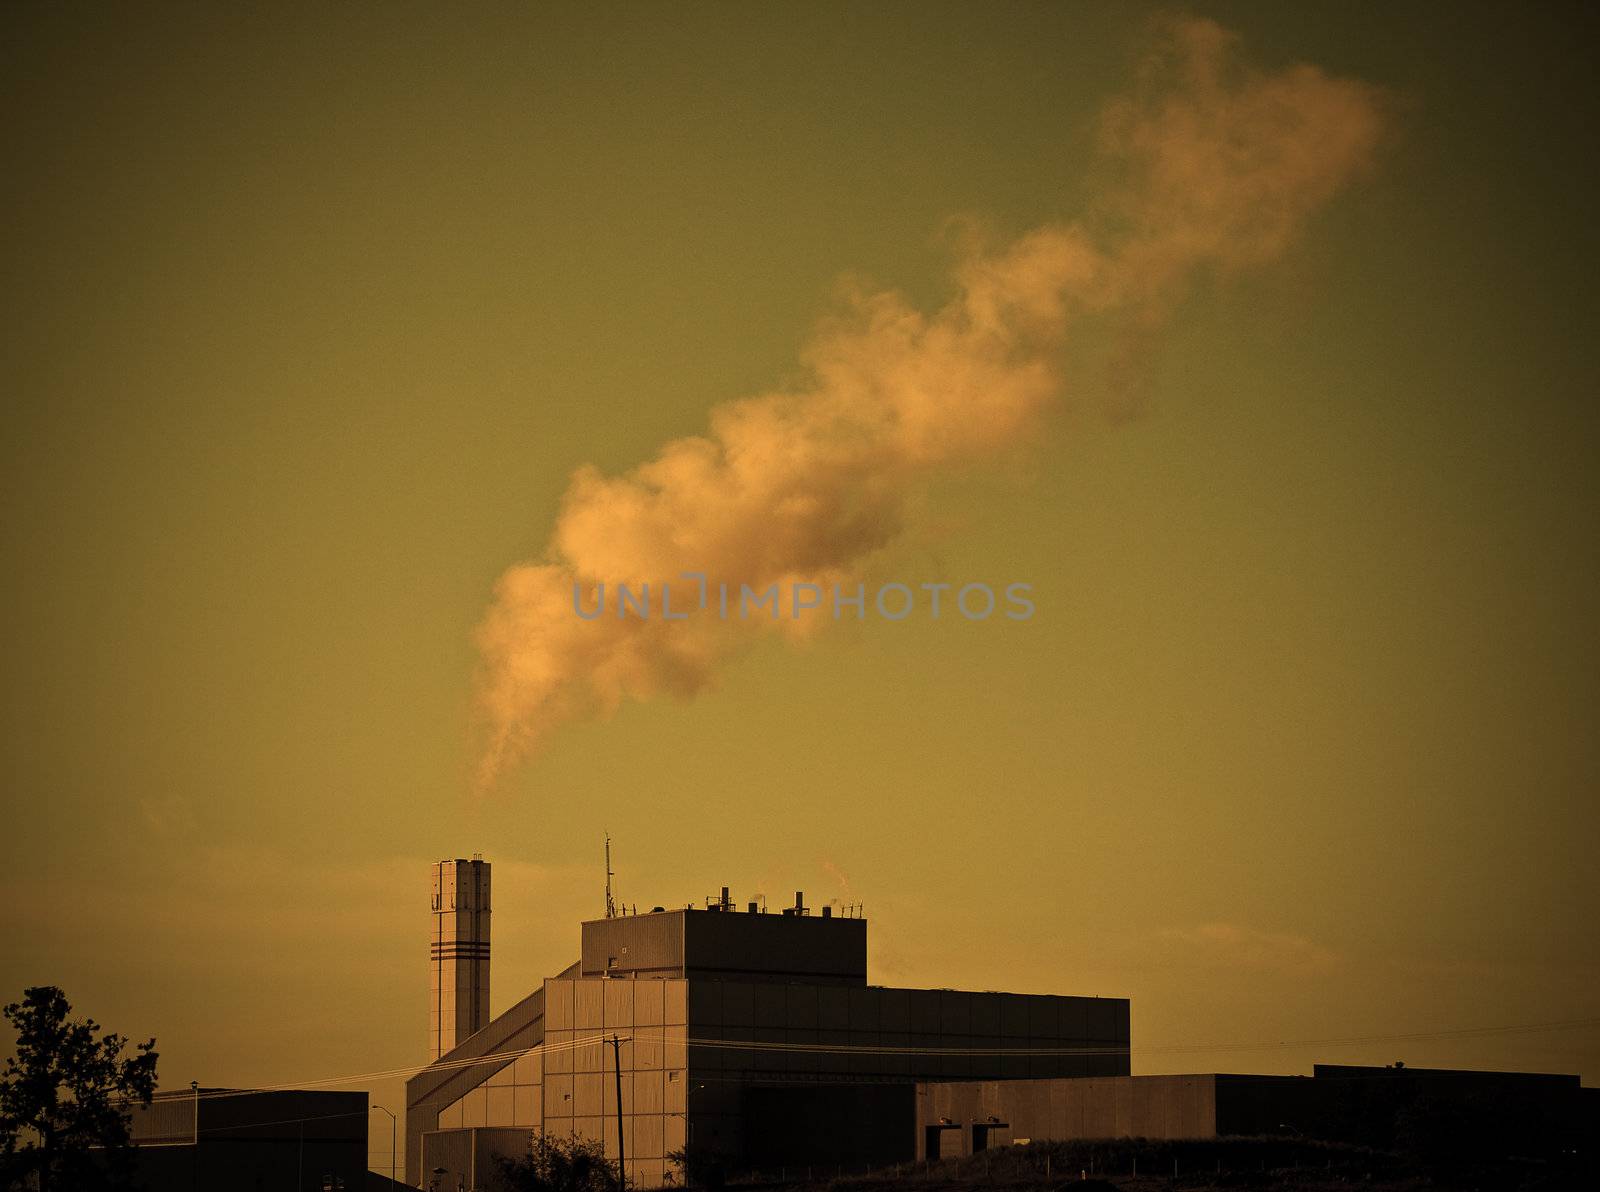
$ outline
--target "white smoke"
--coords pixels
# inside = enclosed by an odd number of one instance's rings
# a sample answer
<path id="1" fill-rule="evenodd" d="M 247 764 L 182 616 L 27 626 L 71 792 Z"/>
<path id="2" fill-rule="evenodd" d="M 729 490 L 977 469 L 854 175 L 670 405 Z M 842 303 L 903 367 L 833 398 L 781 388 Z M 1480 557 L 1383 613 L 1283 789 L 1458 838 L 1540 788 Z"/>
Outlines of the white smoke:
<path id="1" fill-rule="evenodd" d="M 1121 320 L 1140 340 L 1158 326 L 1198 270 L 1257 266 L 1281 254 L 1308 218 L 1367 164 L 1383 130 L 1383 103 L 1376 88 L 1304 64 L 1268 74 L 1240 64 L 1232 35 L 1207 20 L 1170 22 L 1131 94 L 1106 105 L 1098 145 L 1120 178 L 1083 222 L 1043 226 L 1002 247 L 969 246 L 955 268 L 955 295 L 944 308 L 924 314 L 895 292 L 858 293 L 822 324 L 803 352 L 804 386 L 725 403 L 711 410 L 709 433 L 668 442 L 653 459 L 618 477 L 580 466 L 570 483 L 544 557 L 506 570 L 478 635 L 483 662 L 478 699 L 488 732 L 480 776 L 490 783 L 566 721 L 615 711 L 623 700 L 694 694 L 711 683 L 721 663 L 773 622 L 697 617 L 685 620 L 574 616 L 574 584 L 593 606 L 596 584 L 662 585 L 691 570 L 732 585 L 844 584 L 903 533 L 919 486 L 944 471 L 992 459 L 1028 438 L 1062 387 L 1060 343 L 1073 318 L 1096 314 Z"/>

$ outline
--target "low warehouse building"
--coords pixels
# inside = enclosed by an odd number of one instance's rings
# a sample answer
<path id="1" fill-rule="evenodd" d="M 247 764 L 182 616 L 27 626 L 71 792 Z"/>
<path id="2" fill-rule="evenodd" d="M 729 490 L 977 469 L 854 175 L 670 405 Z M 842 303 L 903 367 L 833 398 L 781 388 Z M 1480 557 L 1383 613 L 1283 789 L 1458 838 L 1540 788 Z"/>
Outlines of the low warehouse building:
<path id="1" fill-rule="evenodd" d="M 129 1114 L 138 1186 L 153 1192 L 192 1192 L 196 1189 L 228 1189 L 240 1192 L 325 1192 L 356 1192 L 367 1187 L 368 1099 L 367 1093 L 288 1090 L 265 1091 L 202 1088 L 157 1094 L 149 1106 L 132 1106 Z"/>
<path id="2" fill-rule="evenodd" d="M 1353 1143 L 1384 1149 L 1487 1143 L 1524 1154 L 1552 1154 L 1575 1145 L 1581 1131 L 1581 1078 L 1568 1075 L 1317 1065 L 1312 1076 L 1216 1074 L 918 1083 L 915 1101 L 916 1156 L 923 1159 L 968 1154 L 1021 1140 L 1056 1141 L 1126 1138 L 1185 1139 L 1281 1134 Z"/>

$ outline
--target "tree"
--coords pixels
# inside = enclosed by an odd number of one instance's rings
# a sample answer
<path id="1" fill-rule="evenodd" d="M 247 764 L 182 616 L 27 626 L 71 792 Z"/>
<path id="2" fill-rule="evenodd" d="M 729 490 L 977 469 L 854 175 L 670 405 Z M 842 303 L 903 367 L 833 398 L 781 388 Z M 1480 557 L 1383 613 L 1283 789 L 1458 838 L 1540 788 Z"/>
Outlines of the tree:
<path id="1" fill-rule="evenodd" d="M 615 1164 L 606 1158 L 600 1143 L 592 1140 L 554 1138 L 541 1133 L 533 1134 L 526 1155 L 514 1158 L 498 1155 L 497 1160 L 504 1186 L 512 1192 L 616 1192 L 618 1185 Z"/>
<path id="2" fill-rule="evenodd" d="M 668 1153 L 667 1158 L 677 1166 L 682 1175 L 686 1187 L 706 1190 L 706 1192 L 720 1192 L 726 1182 L 726 1173 L 722 1156 L 706 1149 L 685 1147 Z"/>
<path id="3" fill-rule="evenodd" d="M 86 1189 L 117 1186 L 127 1175 L 130 1160 L 129 1105 L 149 1105 L 155 1088 L 157 1055 L 153 1038 L 137 1046 L 133 1055 L 125 1057 L 126 1037 L 101 1033 L 93 1019 L 69 1020 L 71 1008 L 63 991 L 50 985 L 26 989 L 21 1002 L 4 1006 L 4 1015 L 17 1032 L 16 1054 L 7 1059 L 0 1083 L 0 1169 L 8 1187 L 18 1188 L 33 1174 L 38 1192 L 51 1192 L 52 1188 Z"/>

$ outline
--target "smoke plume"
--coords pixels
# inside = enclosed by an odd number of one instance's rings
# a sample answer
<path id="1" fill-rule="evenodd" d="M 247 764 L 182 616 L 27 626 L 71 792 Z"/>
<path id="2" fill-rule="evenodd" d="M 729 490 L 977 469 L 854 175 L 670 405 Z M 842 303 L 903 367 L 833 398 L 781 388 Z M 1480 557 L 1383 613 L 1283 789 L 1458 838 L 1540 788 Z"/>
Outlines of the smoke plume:
<path id="1" fill-rule="evenodd" d="M 918 488 L 941 473 L 990 460 L 1027 439 L 1062 387 L 1060 342 L 1075 317 L 1108 316 L 1139 340 L 1157 328 L 1198 271 L 1257 266 L 1281 254 L 1309 217 L 1367 164 L 1383 129 L 1383 101 L 1374 87 L 1303 64 L 1270 74 L 1240 64 L 1232 35 L 1207 20 L 1169 23 L 1130 94 L 1106 105 L 1098 146 L 1117 181 L 1081 222 L 1045 225 L 1004 246 L 971 245 L 959 255 L 949 304 L 925 314 L 896 292 L 853 293 L 842 311 L 824 320 L 803 351 L 805 385 L 721 404 L 711 411 L 708 433 L 668 442 L 654 458 L 616 477 L 584 465 L 573 475 L 543 558 L 505 571 L 478 635 L 483 662 L 478 698 L 488 734 L 480 777 L 490 783 L 566 721 L 613 712 L 623 700 L 703 691 L 726 659 L 764 629 L 803 633 L 821 621 L 685 619 L 574 615 L 574 584 L 593 602 L 598 585 L 673 583 L 676 600 L 688 570 L 731 585 L 844 584 L 905 531 Z"/>

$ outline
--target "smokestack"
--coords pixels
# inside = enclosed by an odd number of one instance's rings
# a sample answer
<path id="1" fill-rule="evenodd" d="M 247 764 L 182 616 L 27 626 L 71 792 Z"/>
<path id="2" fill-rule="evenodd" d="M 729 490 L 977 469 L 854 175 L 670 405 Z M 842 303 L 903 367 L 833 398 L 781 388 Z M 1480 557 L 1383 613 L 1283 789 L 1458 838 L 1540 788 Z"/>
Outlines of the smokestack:
<path id="1" fill-rule="evenodd" d="M 803 915 L 806 910 L 803 899 L 803 891 L 796 891 L 793 913 L 797 915 Z"/>
<path id="2" fill-rule="evenodd" d="M 490 941 L 490 865 L 477 856 L 470 860 L 455 859 L 435 863 L 432 876 L 432 922 L 430 998 L 430 1059 L 436 1059 L 455 1048 L 488 1023 L 489 1015 Z"/>
<path id="3" fill-rule="evenodd" d="M 720 907 L 723 911 L 727 911 L 731 910 L 732 904 L 729 887 L 724 885 L 721 889 Z"/>

